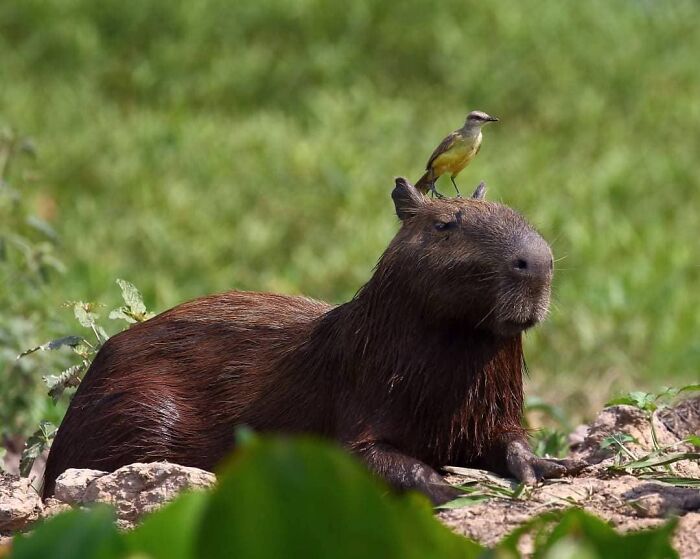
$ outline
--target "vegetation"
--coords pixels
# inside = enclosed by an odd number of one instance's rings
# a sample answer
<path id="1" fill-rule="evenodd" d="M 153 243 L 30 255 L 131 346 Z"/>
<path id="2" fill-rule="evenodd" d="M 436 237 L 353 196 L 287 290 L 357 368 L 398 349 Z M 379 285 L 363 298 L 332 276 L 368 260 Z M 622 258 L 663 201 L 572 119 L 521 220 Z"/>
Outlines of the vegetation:
<path id="1" fill-rule="evenodd" d="M 9 128 L 0 126 L 0 447 L 11 442 L 12 437 L 32 432 L 42 417 L 51 414 L 36 370 L 45 365 L 47 361 L 39 359 L 32 363 L 17 361 L 16 357 L 26 346 L 27 341 L 50 329 L 52 310 L 45 300 L 52 277 L 65 269 L 56 254 L 57 235 L 53 227 L 34 212 L 26 195 L 36 186 L 37 177 L 30 160 L 35 154 L 34 143 Z"/>
<path id="2" fill-rule="evenodd" d="M 698 2 L 661 3 L 638 0 L 540 3 L 533 0 L 476 1 L 358 0 L 334 7 L 320 0 L 237 2 L 226 0 L 149 0 L 127 3 L 112 0 L 11 0 L 0 3 L 0 412 L 0 439 L 29 436 L 23 471 L 48 443 L 66 407 L 61 392 L 72 387 L 101 343 L 119 327 L 97 321 L 101 300 L 115 320 L 138 321 L 192 297 L 232 288 L 301 293 L 339 303 L 353 296 L 397 228 L 389 195 L 396 174 L 416 179 L 435 144 L 476 107 L 502 119 L 486 131 L 482 153 L 459 178 L 465 189 L 485 179 L 491 197 L 520 209 L 552 243 L 557 261 L 553 314 L 526 339 L 531 374 L 529 427 L 550 426 L 535 436 L 539 454 L 561 454 L 570 425 L 616 390 L 636 388 L 623 401 L 652 413 L 672 393 L 654 394 L 660 382 L 680 386 L 697 381 L 700 358 L 700 268 L 698 264 L 700 124 Z M 666 556 L 672 524 L 652 532 L 622 536 L 580 511 L 536 519 L 491 553 L 452 535 L 434 521 L 424 503 L 416 498 L 379 500 L 382 491 L 347 458 L 314 442 L 255 441 L 236 455 L 214 493 L 185 495 L 130 534 L 117 534 L 106 510 L 76 511 L 47 522 L 31 536 L 17 539 L 14 557 L 74 557 L 85 548 L 94 556 L 215 557 L 221 544 L 231 556 L 252 546 L 264 557 L 262 543 L 294 549 L 304 537 L 318 554 L 360 556 L 517 557 L 514 540 L 530 530 L 542 556 L 616 556 L 619 548 L 640 558 Z M 659 447 L 647 456 L 630 455 L 621 437 L 605 442 L 618 451 L 617 469 L 656 479 L 669 460 L 679 459 L 676 449 Z M 143 289 L 146 306 L 127 283 L 121 283 L 123 305 L 112 281 L 125 277 Z M 56 350 L 17 360 L 28 348 Z M 467 490 L 465 500 L 489 497 L 481 490 Z"/>
<path id="3" fill-rule="evenodd" d="M 615 450 L 615 464 L 608 468 L 609 473 L 622 473 L 634 475 L 640 478 L 661 481 L 678 486 L 700 487 L 700 479 L 678 477 L 668 466 L 682 460 L 694 460 L 700 462 L 700 452 L 684 452 L 678 450 L 681 445 L 689 448 L 700 449 L 700 436 L 691 435 L 676 443 L 662 446 L 658 440 L 653 413 L 667 407 L 680 395 L 700 391 L 700 383 L 677 388 L 668 387 L 659 393 L 648 393 L 636 391 L 609 401 L 606 405 L 629 405 L 641 410 L 648 418 L 652 440 L 652 451 L 638 458 L 626 445 L 639 442 L 627 433 L 614 433 L 601 441 L 601 448 L 610 448 Z"/>
<path id="4" fill-rule="evenodd" d="M 150 0 L 127 5 L 111 0 L 13 0 L 0 3 L 0 122 L 32 137 L 37 148 L 37 176 L 13 178 L 27 212 L 42 221 L 39 232 L 43 268 L 56 265 L 45 258 L 58 250 L 64 273 L 28 281 L 4 261 L 0 291 L 2 336 L 0 371 L 12 370 L 13 389 L 30 398 L 31 419 L 2 418 L 21 431 L 47 414 L 59 419 L 63 409 L 36 397 L 16 369 L 15 354 L 70 331 L 71 314 L 60 307 L 67 300 L 118 302 L 111 288 L 114 277 L 127 277 L 143 290 L 148 307 L 159 311 L 192 297 L 232 288 L 302 293 L 336 302 L 348 299 L 364 281 L 397 227 L 388 194 L 395 174 L 418 178 L 428 154 L 443 135 L 460 124 L 468 109 L 479 107 L 502 119 L 487 131 L 482 153 L 459 179 L 466 188 L 484 178 L 491 198 L 518 207 L 553 243 L 558 262 L 552 318 L 526 340 L 534 390 L 578 413 L 600 403 L 614 389 L 657 389 L 658 378 L 677 385 L 696 380 L 700 358 L 697 232 L 699 228 L 697 154 L 700 150 L 700 77 L 696 61 L 700 38 L 694 27 L 700 12 L 697 2 L 556 2 L 545 6 L 533 0 L 489 3 L 449 0 L 439 3 L 358 0 L 337 10 L 318 0 L 241 2 Z M 2 208 L 2 228 L 15 223 Z"/>
<path id="5" fill-rule="evenodd" d="M 15 537 L 12 559 L 98 557 L 105 559 L 132 557 L 177 559 L 230 557 L 379 558 L 519 558 L 517 543 L 526 534 L 532 534 L 537 558 L 583 557 L 587 558 L 626 557 L 649 559 L 678 557 L 670 542 L 676 522 L 672 520 L 660 527 L 649 531 L 620 535 L 604 522 L 576 509 L 537 517 L 509 536 L 495 550 L 488 550 L 453 533 L 435 519 L 426 499 L 415 495 L 397 497 L 390 495 L 358 464 L 343 452 L 313 440 L 254 439 L 243 445 L 222 472 L 217 486 L 211 493 L 193 493 L 182 495 L 171 504 L 151 515 L 132 532 L 118 533 L 109 509 L 75 510 L 50 519 L 31 534 Z"/>
<path id="6" fill-rule="evenodd" d="M 24 351 L 17 358 L 22 358 L 37 352 L 55 351 L 65 347 L 70 347 L 77 358 L 63 370 L 55 374 L 48 374 L 42 377 L 48 391 L 48 395 L 54 403 L 68 401 L 79 384 L 97 353 L 109 337 L 104 326 L 100 325 L 100 315 L 97 311 L 97 304 L 78 301 L 72 304 L 74 315 L 79 325 L 90 332 L 89 336 L 71 335 L 61 337 Z M 111 320 L 122 320 L 129 324 L 145 321 L 154 315 L 146 309 L 141 295 L 137 288 L 127 281 L 118 279 L 117 283 L 122 292 L 123 305 L 111 311 L 107 317 Z M 20 462 L 20 475 L 29 476 L 35 460 L 45 450 L 49 448 L 56 433 L 56 426 L 49 421 L 41 421 L 39 427 L 26 441 Z M 11 408 L 15 414 L 22 416 L 23 408 Z M 69 398 L 62 399 L 65 393 Z"/>

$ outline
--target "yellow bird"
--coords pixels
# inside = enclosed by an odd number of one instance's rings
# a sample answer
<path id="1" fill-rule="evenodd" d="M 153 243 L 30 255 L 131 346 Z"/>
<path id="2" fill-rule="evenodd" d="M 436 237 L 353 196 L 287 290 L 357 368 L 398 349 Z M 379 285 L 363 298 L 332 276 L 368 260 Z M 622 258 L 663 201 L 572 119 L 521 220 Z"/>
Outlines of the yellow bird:
<path id="1" fill-rule="evenodd" d="M 482 141 L 482 125 L 500 120 L 481 111 L 472 111 L 468 115 L 463 126 L 447 136 L 433 152 L 426 166 L 427 171 L 414 186 L 425 194 L 430 191 L 434 196 L 443 197 L 435 190 L 435 181 L 444 174 L 449 172 L 451 180 L 459 197 L 460 193 L 454 178 L 469 164 L 479 151 Z"/>

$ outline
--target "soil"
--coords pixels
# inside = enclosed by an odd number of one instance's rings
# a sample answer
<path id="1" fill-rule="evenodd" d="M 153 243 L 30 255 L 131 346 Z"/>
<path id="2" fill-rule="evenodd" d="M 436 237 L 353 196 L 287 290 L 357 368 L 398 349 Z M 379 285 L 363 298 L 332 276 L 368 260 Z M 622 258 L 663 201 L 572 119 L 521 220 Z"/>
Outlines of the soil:
<path id="1" fill-rule="evenodd" d="M 635 475 L 610 469 L 621 460 L 612 449 L 601 449 L 601 441 L 615 433 L 625 433 L 635 438 L 637 443 L 626 445 L 630 453 L 641 459 L 654 449 L 653 423 L 657 446 L 673 446 L 668 452 L 698 451 L 689 444 L 679 444 L 686 437 L 700 433 L 700 398 L 693 398 L 651 416 L 632 406 L 616 406 L 604 409 L 593 424 L 578 428 L 570 439 L 573 445 L 571 456 L 587 461 L 591 465 L 575 478 L 548 480 L 538 486 L 523 492 L 518 498 L 496 497 L 463 507 L 439 512 L 437 517 L 453 530 L 486 545 L 493 545 L 520 525 L 540 513 L 578 507 L 604 519 L 620 531 L 636 531 L 658 526 L 675 516 L 680 516 L 673 543 L 682 558 L 696 558 L 700 556 L 700 468 L 699 460 L 683 460 L 655 469 L 673 483 L 683 483 L 679 478 L 695 480 L 695 487 L 679 487 L 661 480 L 644 478 L 651 475 L 650 470 L 630 469 Z M 518 484 L 483 471 L 458 468 L 447 468 L 451 473 L 447 480 L 455 484 L 468 483 L 486 493 L 492 493 L 499 488 L 513 492 Z M 527 553 L 529 542 L 525 538 L 522 551 Z M 686 480 L 688 486 L 694 482 Z"/>
<path id="2" fill-rule="evenodd" d="M 449 482 L 478 490 L 485 500 L 438 512 L 438 518 L 456 532 L 487 545 L 494 545 L 518 526 L 540 513 L 578 507 L 604 519 L 620 531 L 637 531 L 661 525 L 673 517 L 679 518 L 673 542 L 682 558 L 700 558 L 700 462 L 697 458 L 698 449 L 684 440 L 700 433 L 700 396 L 666 408 L 651 415 L 636 408 L 623 405 L 605 408 L 592 424 L 578 427 L 570 436 L 571 457 L 586 461 L 590 465 L 576 477 L 545 481 L 538 486 L 520 491 L 516 482 L 479 470 L 447 467 Z M 146 513 L 187 487 L 207 487 L 215 481 L 213 475 L 193 468 L 158 463 L 129 465 L 111 474 L 86 470 L 68 470 L 55 497 L 43 503 L 28 479 L 6 474 L 0 475 L 0 558 L 14 532 L 28 530 L 36 520 L 79 505 L 97 501 L 110 502 L 120 511 L 126 511 L 119 525 L 127 528 L 138 522 L 141 512 Z M 696 453 L 693 457 L 646 469 L 632 467 L 628 464 L 633 458 L 642 459 L 659 448 L 666 449 L 659 455 L 667 457 L 674 453 Z M 625 452 L 605 445 L 607 437 L 622 433 L 634 438 L 634 442 L 625 444 Z M 527 554 L 531 543 L 526 537 L 521 540 L 522 551 Z"/>

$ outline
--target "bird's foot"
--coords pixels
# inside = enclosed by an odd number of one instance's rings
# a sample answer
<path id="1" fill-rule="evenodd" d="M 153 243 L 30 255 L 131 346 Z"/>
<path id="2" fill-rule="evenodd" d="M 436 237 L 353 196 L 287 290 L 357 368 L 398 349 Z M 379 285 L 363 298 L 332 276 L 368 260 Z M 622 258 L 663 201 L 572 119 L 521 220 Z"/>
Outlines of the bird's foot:
<path id="1" fill-rule="evenodd" d="M 457 194 L 456 198 L 460 198 L 462 197 L 457 185 L 455 181 L 454 177 L 451 177 L 451 181 L 455 189 Z"/>
<path id="2" fill-rule="evenodd" d="M 431 197 L 436 198 L 442 200 L 446 198 L 445 196 L 439 193 L 436 189 L 434 183 L 429 190 L 431 195 Z"/>

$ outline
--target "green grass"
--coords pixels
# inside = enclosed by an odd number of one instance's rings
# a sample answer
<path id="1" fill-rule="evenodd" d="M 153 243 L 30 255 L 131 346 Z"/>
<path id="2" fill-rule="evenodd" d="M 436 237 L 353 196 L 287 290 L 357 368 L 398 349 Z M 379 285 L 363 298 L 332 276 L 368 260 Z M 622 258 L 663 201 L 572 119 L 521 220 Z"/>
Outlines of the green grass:
<path id="1" fill-rule="evenodd" d="M 157 0 L 126 4 L 112 0 L 11 0 L 0 3 L 0 120 L 35 138 L 40 178 L 31 189 L 32 202 L 59 232 L 66 272 L 54 278 L 40 303 L 60 316 L 59 324 L 46 322 L 26 340 L 28 346 L 74 330 L 69 312 L 59 309 L 65 299 L 98 300 L 112 306 L 118 303 L 117 276 L 130 280 L 142 290 L 150 309 L 162 310 L 191 297 L 233 288 L 302 293 L 336 302 L 346 301 L 371 274 L 372 267 L 397 228 L 389 195 L 396 174 L 417 179 L 432 148 L 475 107 L 501 117 L 501 122 L 486 129 L 482 153 L 459 178 L 465 191 L 483 179 L 489 184 L 489 197 L 516 207 L 552 241 L 559 268 L 555 278 L 556 303 L 549 321 L 527 338 L 534 387 L 575 409 L 591 398 L 603 401 L 614 388 L 681 384 L 697 379 L 700 360 L 700 256 L 699 243 L 700 70 L 698 66 L 700 6 L 692 1 L 541 2 L 514 0 L 495 3 L 360 0 L 349 3 L 267 0 L 254 2 Z"/>

